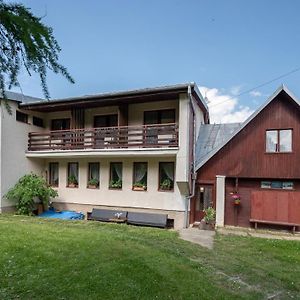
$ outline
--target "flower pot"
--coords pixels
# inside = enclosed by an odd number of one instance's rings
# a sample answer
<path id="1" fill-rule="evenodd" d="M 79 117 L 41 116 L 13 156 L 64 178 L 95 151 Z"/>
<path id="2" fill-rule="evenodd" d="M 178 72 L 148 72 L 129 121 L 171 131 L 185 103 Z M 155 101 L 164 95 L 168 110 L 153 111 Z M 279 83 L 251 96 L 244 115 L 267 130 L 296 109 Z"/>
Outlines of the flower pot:
<path id="1" fill-rule="evenodd" d="M 95 185 L 88 185 L 88 188 L 91 189 L 96 189 L 99 188 Z"/>
<path id="2" fill-rule="evenodd" d="M 215 226 L 215 223 L 213 222 L 206 222 L 203 218 L 200 222 L 199 229 L 202 230 L 214 230 Z"/>
<path id="3" fill-rule="evenodd" d="M 140 187 L 134 186 L 133 189 L 135 191 L 145 191 L 146 188 L 144 187 Z"/>
<path id="4" fill-rule="evenodd" d="M 77 188 L 77 184 L 73 183 L 69 183 L 68 186 L 70 188 Z"/>
<path id="5" fill-rule="evenodd" d="M 240 200 L 234 200 L 234 205 L 240 205 Z"/>

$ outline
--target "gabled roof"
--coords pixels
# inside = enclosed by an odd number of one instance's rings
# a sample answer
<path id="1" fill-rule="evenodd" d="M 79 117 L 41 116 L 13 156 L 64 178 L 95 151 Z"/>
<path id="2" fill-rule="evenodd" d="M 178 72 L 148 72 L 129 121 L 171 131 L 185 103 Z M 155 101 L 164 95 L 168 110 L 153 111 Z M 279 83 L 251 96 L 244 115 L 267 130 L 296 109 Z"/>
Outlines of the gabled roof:
<path id="1" fill-rule="evenodd" d="M 206 146 L 200 141 L 203 137 L 201 133 L 201 128 L 204 133 L 204 141 L 208 133 L 213 130 L 207 125 L 201 125 L 197 141 L 196 148 L 196 171 L 200 168 L 207 162 L 216 154 L 238 134 L 266 107 L 282 92 L 286 93 L 295 104 L 300 108 L 300 103 L 298 99 L 291 93 L 285 85 L 281 85 L 267 100 L 264 104 L 257 109 L 246 121 L 242 123 L 238 126 L 239 123 L 227 124 L 215 124 L 218 132 L 214 142 L 209 140 L 211 138 L 206 138 L 208 145 L 213 142 L 212 146 Z M 218 136 L 224 133 L 224 137 L 220 137 Z"/>

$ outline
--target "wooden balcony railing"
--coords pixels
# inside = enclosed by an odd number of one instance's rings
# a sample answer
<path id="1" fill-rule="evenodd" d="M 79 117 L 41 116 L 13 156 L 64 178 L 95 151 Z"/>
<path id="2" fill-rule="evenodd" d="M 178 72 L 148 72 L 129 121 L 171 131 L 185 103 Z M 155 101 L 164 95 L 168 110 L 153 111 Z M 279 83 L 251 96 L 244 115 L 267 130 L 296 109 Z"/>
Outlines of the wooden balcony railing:
<path id="1" fill-rule="evenodd" d="M 33 132 L 29 133 L 28 148 L 29 151 L 58 150 L 96 149 L 139 148 L 150 148 L 173 147 L 178 147 L 178 124 L 162 124 L 160 125 L 127 126 L 117 127 L 94 128 L 86 129 L 75 129 L 55 131 L 45 132 Z"/>

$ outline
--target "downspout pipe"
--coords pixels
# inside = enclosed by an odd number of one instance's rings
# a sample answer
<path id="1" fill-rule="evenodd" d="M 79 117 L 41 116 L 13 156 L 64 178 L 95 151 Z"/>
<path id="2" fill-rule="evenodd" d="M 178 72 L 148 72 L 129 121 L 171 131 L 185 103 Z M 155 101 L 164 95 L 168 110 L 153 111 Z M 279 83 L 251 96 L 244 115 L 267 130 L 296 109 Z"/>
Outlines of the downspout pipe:
<path id="1" fill-rule="evenodd" d="M 191 87 L 191 85 L 189 85 L 188 88 L 188 96 L 190 104 L 191 109 L 192 107 L 193 117 L 193 140 L 192 159 L 191 169 L 192 175 L 191 173 L 192 182 L 192 186 L 190 191 L 189 189 L 189 195 L 187 196 L 186 207 L 186 227 L 189 227 L 189 214 L 188 214 L 190 206 L 190 201 L 195 195 L 196 173 L 195 175 L 195 157 L 196 137 L 196 125 L 195 116 L 196 114 L 192 96 Z"/>

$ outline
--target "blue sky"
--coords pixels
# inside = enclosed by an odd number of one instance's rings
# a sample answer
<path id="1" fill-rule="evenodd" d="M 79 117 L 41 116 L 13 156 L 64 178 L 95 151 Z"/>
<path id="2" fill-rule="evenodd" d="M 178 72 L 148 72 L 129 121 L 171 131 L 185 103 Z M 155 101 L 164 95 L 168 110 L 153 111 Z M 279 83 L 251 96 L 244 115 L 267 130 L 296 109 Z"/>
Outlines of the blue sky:
<path id="1" fill-rule="evenodd" d="M 206 95 L 214 109 L 218 108 L 215 121 L 239 121 L 246 117 L 273 92 L 283 82 L 300 98 L 300 71 L 240 97 L 235 96 L 240 93 L 292 70 L 300 66 L 300 1 L 294 0 L 286 1 L 274 0 L 254 1 L 231 0 L 183 1 L 153 0 L 149 1 L 121 0 L 100 1 L 90 0 L 83 1 L 33 0 L 22 1 L 35 14 L 41 16 L 46 14 L 43 21 L 54 29 L 54 33 L 61 47 L 60 62 L 66 66 L 76 82 L 73 86 L 60 76 L 49 73 L 48 81 L 51 97 L 57 98 L 170 84 L 195 81 Z M 23 92 L 35 96 L 43 96 L 38 79 L 22 74 L 20 80 Z M 217 104 L 225 100 L 223 104 Z"/>

